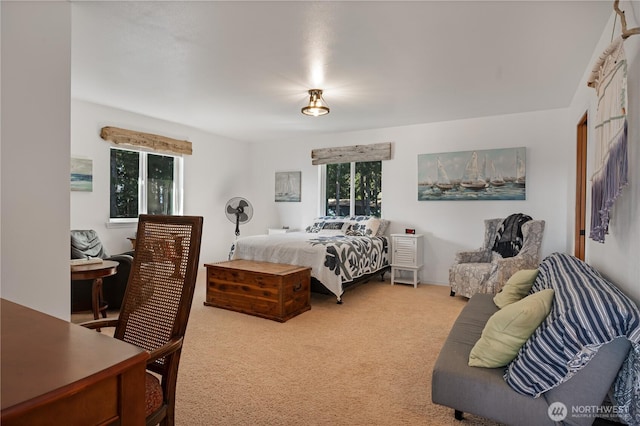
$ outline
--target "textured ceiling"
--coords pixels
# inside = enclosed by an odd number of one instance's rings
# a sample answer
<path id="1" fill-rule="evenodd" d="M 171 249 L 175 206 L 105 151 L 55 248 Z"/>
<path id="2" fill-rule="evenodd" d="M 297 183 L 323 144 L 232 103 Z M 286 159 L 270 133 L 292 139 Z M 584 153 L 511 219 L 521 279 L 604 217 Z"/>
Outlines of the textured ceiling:
<path id="1" fill-rule="evenodd" d="M 360 130 L 567 107 L 591 59 L 595 46 L 613 10 L 611 1 L 347 1 L 312 1 L 88 2 L 72 2 L 72 97 L 179 123 L 238 140 L 261 142 L 297 138 L 312 134 Z M 307 89 L 321 87 L 332 112 L 324 117 L 306 117 L 299 112 L 308 98 Z"/>

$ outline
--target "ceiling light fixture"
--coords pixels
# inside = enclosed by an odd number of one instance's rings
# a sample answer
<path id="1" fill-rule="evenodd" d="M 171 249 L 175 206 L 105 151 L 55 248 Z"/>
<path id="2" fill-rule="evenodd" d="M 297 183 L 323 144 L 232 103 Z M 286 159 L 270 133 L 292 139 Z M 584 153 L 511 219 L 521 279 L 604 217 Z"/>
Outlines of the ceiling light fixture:
<path id="1" fill-rule="evenodd" d="M 323 91 L 322 89 L 310 89 L 308 92 L 310 96 L 309 104 L 301 109 L 301 112 L 306 115 L 315 116 L 315 117 L 328 114 L 330 110 L 328 106 L 322 97 Z"/>

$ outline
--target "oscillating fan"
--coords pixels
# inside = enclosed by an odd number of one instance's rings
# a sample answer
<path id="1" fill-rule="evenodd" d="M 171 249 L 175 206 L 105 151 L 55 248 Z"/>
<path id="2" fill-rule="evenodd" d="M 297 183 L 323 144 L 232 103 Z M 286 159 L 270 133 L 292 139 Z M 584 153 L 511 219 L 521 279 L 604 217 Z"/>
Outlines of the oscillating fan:
<path id="1" fill-rule="evenodd" d="M 239 225 L 246 223 L 252 218 L 253 212 L 253 208 L 250 202 L 244 198 L 240 197 L 235 197 L 226 202 L 225 211 L 226 215 L 229 220 L 236 225 L 235 232 L 236 237 L 240 235 Z"/>

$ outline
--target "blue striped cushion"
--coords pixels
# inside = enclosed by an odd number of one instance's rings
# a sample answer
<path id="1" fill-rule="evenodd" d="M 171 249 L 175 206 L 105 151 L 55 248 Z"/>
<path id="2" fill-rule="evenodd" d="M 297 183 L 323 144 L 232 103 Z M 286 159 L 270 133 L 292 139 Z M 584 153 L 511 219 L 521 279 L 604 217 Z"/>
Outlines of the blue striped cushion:
<path id="1" fill-rule="evenodd" d="M 505 380 L 517 392 L 527 395 L 537 396 L 567 380 L 588 363 L 596 353 L 600 346 L 618 337 L 625 336 L 633 342 L 640 342 L 640 313 L 634 303 L 619 290 L 606 280 L 594 269 L 585 263 L 570 255 L 555 253 L 543 260 L 539 268 L 539 273 L 532 288 L 531 293 L 547 288 L 555 289 L 554 305 L 551 312 L 532 336 L 523 346 L 515 360 L 510 364 L 505 374 Z"/>

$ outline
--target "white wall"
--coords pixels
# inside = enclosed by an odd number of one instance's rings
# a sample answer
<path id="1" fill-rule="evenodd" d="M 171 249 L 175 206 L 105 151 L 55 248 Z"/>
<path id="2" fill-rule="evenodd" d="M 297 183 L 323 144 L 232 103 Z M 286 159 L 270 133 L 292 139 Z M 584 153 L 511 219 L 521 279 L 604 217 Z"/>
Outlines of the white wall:
<path id="1" fill-rule="evenodd" d="M 69 214 L 70 62 L 71 15 L 69 2 L 1 2 L 1 40 L 2 70 L 1 77 L 2 95 L 1 214 L 1 297 L 65 319 L 69 319 L 69 238 L 68 234 Z"/>
<path id="2" fill-rule="evenodd" d="M 93 192 L 71 192 L 70 229 L 92 229 L 96 230 L 108 253 L 117 254 L 131 249 L 130 243 L 126 238 L 135 234 L 135 224 L 124 227 L 108 227 L 109 211 L 109 184 L 110 144 L 99 137 L 100 129 L 105 126 L 113 126 L 162 135 L 192 142 L 193 155 L 184 156 L 184 214 L 204 216 L 204 223 L 200 262 L 201 270 L 204 263 L 225 260 L 234 237 L 234 225 L 227 220 L 223 210 L 226 201 L 235 196 L 248 196 L 244 193 L 251 185 L 251 168 L 240 167 L 249 155 L 249 144 L 219 137 L 185 126 L 78 100 L 71 100 L 71 156 L 93 159 Z"/>
<path id="3" fill-rule="evenodd" d="M 606 277 L 617 284 L 623 291 L 640 304 L 640 264 L 638 254 L 640 250 L 640 216 L 638 212 L 640 204 L 640 136 L 640 34 L 629 38 L 623 43 L 628 62 L 628 138 L 629 184 L 623 191 L 613 208 L 609 231 L 604 244 L 587 239 L 586 250 L 586 261 L 595 267 Z M 613 32 L 614 14 L 611 18 L 600 39 L 599 44 L 595 47 L 593 57 L 578 88 L 570 108 L 569 119 L 574 131 L 577 124 L 584 113 L 588 110 L 588 117 L 595 118 L 597 109 L 595 90 L 586 86 L 586 82 L 597 58 L 610 43 L 612 34 L 620 35 L 620 20 L 617 21 Z M 594 133 L 594 118 L 589 123 L 587 176 L 588 180 L 587 197 L 587 227 L 590 223 L 590 177 L 594 171 L 592 153 L 595 146 Z M 633 7 L 627 2 L 622 1 L 619 7 L 625 11 L 628 28 L 637 27 L 640 23 L 640 1 L 633 2 Z M 573 226 L 569 227 L 568 241 L 573 241 Z M 571 193 L 575 192 L 575 182 L 572 182 Z M 571 176 L 575 175 L 573 166 Z"/>
<path id="4" fill-rule="evenodd" d="M 542 251 L 543 256 L 556 251 L 566 251 L 567 215 L 571 197 L 567 192 L 567 164 L 572 162 L 574 154 L 567 124 L 567 109 L 561 109 L 524 114 L 519 114 L 347 133 L 265 145 L 255 143 L 252 148 L 254 175 L 256 222 L 262 227 L 257 232 L 264 232 L 268 226 L 289 226 L 303 229 L 317 214 L 318 168 L 311 165 L 311 149 L 332 146 L 393 142 L 393 159 L 383 162 L 383 217 L 391 221 L 391 232 L 403 232 L 406 227 L 416 228 L 417 232 L 425 234 L 424 266 L 421 277 L 424 282 L 447 285 L 449 268 L 457 251 L 478 248 L 482 245 L 485 218 L 504 217 L 512 213 L 522 212 L 547 222 Z M 418 154 L 514 147 L 527 146 L 527 195 L 525 201 L 417 201 L 417 158 Z M 274 173 L 282 170 L 302 170 L 302 203 L 274 203 Z"/>

